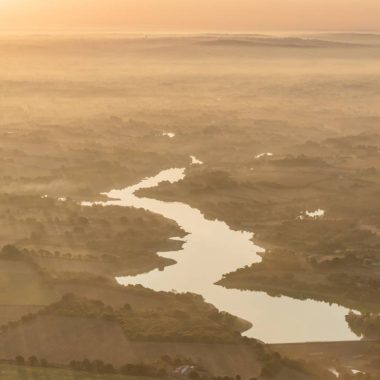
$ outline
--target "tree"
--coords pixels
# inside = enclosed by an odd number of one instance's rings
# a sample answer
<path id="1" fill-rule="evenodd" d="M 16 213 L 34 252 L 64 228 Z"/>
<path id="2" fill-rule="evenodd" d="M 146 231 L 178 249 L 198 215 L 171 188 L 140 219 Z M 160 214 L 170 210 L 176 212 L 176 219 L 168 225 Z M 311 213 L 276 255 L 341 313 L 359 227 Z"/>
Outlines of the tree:
<path id="1" fill-rule="evenodd" d="M 12 245 L 6 245 L 2 248 L 1 252 L 1 256 L 6 259 L 17 259 L 21 258 L 22 254 L 22 253 L 19 249 Z"/>
<path id="2" fill-rule="evenodd" d="M 197 371 L 193 370 L 189 373 L 189 378 L 192 379 L 199 379 L 200 377 L 199 373 Z"/>
<path id="3" fill-rule="evenodd" d="M 112 374 L 116 372 L 114 366 L 111 364 L 106 364 L 104 367 L 104 372 L 108 374 Z"/>
<path id="4" fill-rule="evenodd" d="M 39 362 L 36 356 L 32 355 L 34 356 L 30 356 L 28 359 L 28 363 L 29 365 L 35 367 L 33 366 L 38 366 Z"/>
<path id="5" fill-rule="evenodd" d="M 82 366 L 80 362 L 78 361 L 72 360 L 70 363 L 70 365 L 71 369 L 76 370 L 81 370 L 82 368 Z"/>
<path id="6" fill-rule="evenodd" d="M 104 373 L 105 371 L 105 365 L 103 361 L 101 360 L 95 360 L 93 363 L 94 370 L 99 373 Z"/>
<path id="7" fill-rule="evenodd" d="M 92 371 L 93 367 L 91 362 L 90 362 L 87 358 L 82 361 L 82 369 L 86 371 Z"/>
<path id="8" fill-rule="evenodd" d="M 17 356 L 16 356 L 15 360 L 17 365 L 23 365 L 25 364 L 25 360 L 23 356 L 19 355 Z"/>
<path id="9" fill-rule="evenodd" d="M 157 372 L 157 376 L 163 378 L 161 377 L 165 377 L 167 376 L 167 372 L 165 368 L 159 368 Z"/>

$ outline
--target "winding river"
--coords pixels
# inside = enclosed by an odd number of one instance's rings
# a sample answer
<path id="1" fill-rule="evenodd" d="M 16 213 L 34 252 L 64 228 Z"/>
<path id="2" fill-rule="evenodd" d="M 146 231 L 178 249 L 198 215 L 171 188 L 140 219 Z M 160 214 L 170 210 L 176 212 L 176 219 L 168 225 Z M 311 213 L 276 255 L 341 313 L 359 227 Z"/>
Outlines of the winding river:
<path id="1" fill-rule="evenodd" d="M 238 316 L 251 322 L 254 326 L 244 334 L 256 338 L 268 343 L 282 343 L 316 341 L 357 340 L 344 320 L 348 310 L 340 306 L 309 300 L 303 301 L 285 297 L 272 297 L 263 292 L 233 290 L 214 285 L 224 274 L 261 260 L 258 253 L 264 251 L 259 247 L 254 245 L 251 240 L 253 233 L 231 230 L 226 223 L 214 220 L 207 220 L 200 211 L 180 202 L 165 202 L 148 198 L 140 198 L 134 194 L 140 189 L 156 187 L 160 182 L 168 181 L 172 183 L 182 180 L 185 176 L 185 168 L 165 170 L 153 177 L 144 179 L 138 184 L 119 190 L 113 190 L 105 194 L 110 198 L 103 205 L 112 205 L 142 208 L 176 221 L 189 234 L 185 237 L 182 251 L 159 253 L 161 256 L 175 259 L 178 264 L 167 267 L 162 271 L 155 270 L 145 274 L 118 278 L 119 283 L 124 285 L 139 284 L 157 291 L 166 291 L 191 292 L 199 294 L 219 309 Z"/>

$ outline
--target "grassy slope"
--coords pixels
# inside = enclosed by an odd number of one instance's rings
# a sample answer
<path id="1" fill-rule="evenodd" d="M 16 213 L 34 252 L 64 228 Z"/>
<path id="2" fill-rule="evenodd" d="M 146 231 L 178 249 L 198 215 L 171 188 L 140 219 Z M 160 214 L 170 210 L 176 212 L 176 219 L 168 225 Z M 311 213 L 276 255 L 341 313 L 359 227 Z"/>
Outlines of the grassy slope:
<path id="1" fill-rule="evenodd" d="M 25 357 L 34 355 L 40 358 L 45 358 L 50 362 L 66 365 L 72 360 L 82 360 L 87 357 L 91 360 L 101 359 L 106 362 L 119 366 L 129 363 L 153 362 L 166 354 L 173 357 L 180 355 L 187 358 L 191 358 L 197 363 L 201 363 L 213 373 L 221 375 L 229 375 L 234 376 L 238 373 L 248 377 L 257 376 L 260 372 L 260 365 L 253 348 L 243 344 L 174 343 L 166 342 L 134 342 L 127 339 L 118 323 L 101 320 L 80 318 L 52 317 L 48 316 L 12 329 L 3 335 L 0 340 L 0 357 L 12 360 L 19 354 Z"/>

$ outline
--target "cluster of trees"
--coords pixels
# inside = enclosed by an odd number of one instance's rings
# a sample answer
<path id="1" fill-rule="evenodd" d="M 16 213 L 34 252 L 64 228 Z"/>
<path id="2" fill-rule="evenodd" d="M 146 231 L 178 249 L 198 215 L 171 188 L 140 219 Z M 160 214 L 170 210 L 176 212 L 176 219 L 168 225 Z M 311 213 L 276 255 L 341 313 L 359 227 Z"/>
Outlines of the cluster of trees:
<path id="1" fill-rule="evenodd" d="M 70 294 L 64 296 L 62 300 L 47 307 L 44 312 L 48 314 L 54 314 L 77 317 L 86 317 L 99 318 L 117 321 L 121 326 L 124 332 L 128 338 L 136 340 L 153 340 L 182 341 L 233 342 L 240 338 L 240 333 L 234 331 L 234 324 L 235 318 L 228 314 L 219 312 L 215 309 L 210 310 L 210 307 L 194 307 L 191 312 L 169 307 L 155 310 L 134 310 L 129 305 L 116 310 L 100 301 L 89 300 Z"/>
<path id="2" fill-rule="evenodd" d="M 346 317 L 346 321 L 351 329 L 357 336 L 372 339 L 380 339 L 380 314 L 374 314 L 370 313 L 362 314 L 357 314 L 351 311 Z"/>
<path id="3" fill-rule="evenodd" d="M 184 357 L 180 356 L 176 355 L 178 356 L 173 357 L 169 355 L 163 355 L 162 357 L 161 355 L 160 361 L 165 365 L 171 366 L 173 367 L 177 367 L 185 365 L 189 365 L 194 366 L 195 364 L 191 358 Z"/>
<path id="4" fill-rule="evenodd" d="M 118 314 L 118 319 L 121 326 L 128 337 L 137 340 L 156 340 L 192 342 L 236 342 L 240 337 L 240 333 L 235 331 L 225 324 L 223 318 L 215 318 L 214 313 L 202 313 L 198 310 L 194 310 L 193 314 L 180 310 L 153 310 L 151 311 L 139 311 L 141 312 L 129 311 L 123 312 Z"/>
<path id="5" fill-rule="evenodd" d="M 4 325 L 0 326 L 0 333 L 4 333 L 11 329 L 34 320 L 37 318 L 37 314 L 36 314 L 29 313 L 23 316 L 22 316 L 20 320 L 11 321 Z"/>
<path id="6" fill-rule="evenodd" d="M 295 156 L 291 155 L 287 155 L 285 158 L 277 159 L 271 161 L 271 165 L 279 167 L 287 167 L 292 168 L 296 167 L 313 168 L 326 168 L 330 165 L 324 160 L 320 158 L 316 157 L 309 157 L 302 154 L 301 155 Z"/>
<path id="7" fill-rule="evenodd" d="M 76 297 L 74 294 L 65 294 L 60 301 L 51 304 L 35 313 L 30 313 L 22 316 L 20 320 L 15 321 L 11 321 L 6 325 L 0 326 L 0 332 L 3 333 L 22 324 L 28 323 L 36 319 L 40 315 L 56 315 L 74 317 L 100 318 L 108 320 L 117 320 L 116 315 L 112 307 L 104 305 L 103 301 L 93 300 L 89 300 L 85 298 Z"/>
<path id="8" fill-rule="evenodd" d="M 101 255 L 87 254 L 73 254 L 69 252 L 65 253 L 57 250 L 53 252 L 46 249 L 26 249 L 28 248 L 19 249 L 13 245 L 7 245 L 2 248 L 0 254 L 0 258 L 7 260 L 27 260 L 31 261 L 34 256 L 40 257 L 51 258 L 57 258 L 71 260 L 82 260 L 92 261 L 101 260 L 101 261 L 114 263 L 118 261 L 119 258 L 117 256 L 106 253 Z M 92 244 L 88 244 L 88 245 L 90 249 Z M 92 245 L 96 245 L 95 243 Z"/>
<path id="9" fill-rule="evenodd" d="M 328 302 L 337 303 L 353 309 L 365 311 L 380 312 L 380 304 L 372 302 L 380 297 L 380 279 L 376 276 L 376 272 L 366 266 L 367 257 L 361 257 L 353 252 L 347 253 L 343 256 L 331 259 L 319 260 L 317 255 L 307 255 L 290 250 L 276 248 L 267 251 L 262 261 L 240 269 L 224 276 L 219 284 L 230 287 L 253 290 L 263 290 L 272 295 L 285 295 L 299 299 L 306 299 L 310 298 Z"/>
<path id="10" fill-rule="evenodd" d="M 6 260 L 21 260 L 25 259 L 25 257 L 24 253 L 15 246 L 10 244 L 3 246 L 0 253 L 0 258 Z"/>
<path id="11" fill-rule="evenodd" d="M 109 363 L 105 363 L 101 360 L 97 360 L 91 361 L 89 359 L 85 359 L 81 361 L 74 360 L 70 362 L 70 368 L 73 370 L 80 371 L 84 371 L 97 373 L 104 374 L 113 374 L 118 372 L 118 371 L 113 365 Z"/>
<path id="12" fill-rule="evenodd" d="M 221 380 L 241 380 L 241 375 L 236 375 L 235 377 L 227 376 L 209 376 L 208 373 L 194 365 L 191 359 L 183 359 L 178 357 L 172 358 L 165 354 L 160 361 L 154 364 L 146 364 L 142 363 L 138 364 L 126 364 L 117 369 L 111 364 L 107 364 L 100 360 L 91 361 L 87 359 L 80 361 L 74 360 L 70 362 L 70 368 L 75 371 L 83 371 L 102 374 L 120 374 L 128 376 L 145 377 L 153 377 L 164 378 L 172 375 L 177 367 L 185 365 L 190 365 L 194 368 L 185 375 L 190 379 L 194 380 L 198 379 Z M 256 380 L 254 377 L 249 380 Z"/>
<path id="13" fill-rule="evenodd" d="M 282 356 L 278 352 L 263 351 L 261 356 L 262 368 L 260 377 L 267 378 L 276 378 L 279 373 L 283 370 L 294 370 L 302 373 L 313 378 L 323 379 L 331 377 L 329 372 L 311 363 L 307 363 L 303 361 L 292 360 Z"/>
<path id="14" fill-rule="evenodd" d="M 241 269 L 224 277 L 219 283 L 224 286 L 250 290 L 262 290 L 273 296 L 277 296 L 284 295 L 298 299 L 313 299 L 331 303 L 337 303 L 349 308 L 366 311 L 380 312 L 380 305 L 372 300 L 379 298 L 380 280 L 369 276 L 361 275 L 353 275 L 339 272 L 326 274 L 322 276 L 313 277 L 313 273 L 306 270 L 302 272 L 295 272 L 276 270 L 256 271 L 252 270 L 261 263 L 252 266 L 247 269 Z M 315 277 L 316 282 L 312 282 Z"/>
<path id="15" fill-rule="evenodd" d="M 120 370 L 121 373 L 125 375 L 134 376 L 150 376 L 165 377 L 169 374 L 168 370 L 164 367 L 158 367 L 154 365 L 140 364 L 127 364 L 123 366 L 122 366 Z"/>
<path id="16" fill-rule="evenodd" d="M 59 273 L 54 273 L 50 276 L 54 284 L 61 283 L 59 282 L 65 283 L 69 283 L 73 285 L 82 285 L 105 286 L 111 286 L 116 287 L 118 286 L 113 279 L 96 274 L 93 274 L 89 272 L 77 272 L 63 271 Z"/>
<path id="17" fill-rule="evenodd" d="M 20 249 L 13 245 L 10 244 L 3 247 L 0 253 L 0 258 L 8 260 L 27 260 L 31 261 L 34 256 L 40 257 L 53 258 L 84 260 L 94 260 L 113 261 L 113 262 L 117 260 L 117 256 L 106 254 L 99 256 L 92 254 L 77 254 L 73 255 L 72 253 L 68 252 L 65 253 L 58 250 L 55 250 L 54 252 L 47 249 L 30 249 L 26 248 Z"/>
<path id="18" fill-rule="evenodd" d="M 12 261 L 23 261 L 28 263 L 43 279 L 47 280 L 51 278 L 50 274 L 36 262 L 33 258 L 28 255 L 26 250 L 22 250 L 15 246 L 16 245 L 8 244 L 3 246 L 0 252 L 0 259 Z"/>
<path id="19" fill-rule="evenodd" d="M 104 304 L 101 300 L 91 300 L 82 297 L 78 297 L 73 294 L 65 294 L 60 301 L 53 303 L 45 308 L 42 312 L 44 314 L 65 316 L 72 317 L 80 317 L 97 318 L 101 318 L 109 320 L 116 320 L 116 314 L 112 307 Z"/>
<path id="20" fill-rule="evenodd" d="M 154 363 L 130 363 L 117 367 L 110 363 L 105 363 L 102 359 L 90 360 L 86 358 L 82 360 L 72 360 L 69 364 L 70 369 L 74 371 L 80 371 L 98 374 L 119 374 L 127 376 L 165 378 L 171 376 L 175 376 L 176 369 L 185 366 L 191 367 L 190 371 L 183 375 L 193 380 L 201 379 L 218 380 L 241 380 L 241 375 L 231 376 L 211 376 L 202 368 L 196 365 L 191 359 L 178 356 L 174 357 L 167 355 L 163 355 L 160 360 Z M 321 369 L 306 363 L 287 359 L 276 353 L 270 352 L 260 345 L 260 357 L 262 364 L 262 369 L 260 378 L 273 378 L 277 376 L 282 369 L 293 369 L 309 375 L 316 375 L 316 378 L 323 378 L 324 373 Z M 15 359 L 14 363 L 20 366 L 45 367 L 56 367 L 44 359 L 39 359 L 35 356 L 31 356 L 26 358 L 18 354 Z M 354 377 L 346 377 L 349 379 L 372 380 L 372 377 Z M 258 380 L 253 377 L 248 380 Z"/>
<path id="21" fill-rule="evenodd" d="M 0 206 L 0 214 L 7 215 L 7 227 L 3 234 L 4 239 L 22 241 L 29 248 L 21 250 L 30 257 L 63 258 L 70 260 L 96 260 L 116 266 L 119 261 L 138 257 L 137 266 L 142 265 L 142 260 L 157 262 L 157 247 L 176 247 L 181 243 L 168 240 L 170 236 L 180 236 L 184 234 L 175 222 L 141 209 L 96 206 L 92 207 L 83 207 L 78 203 L 67 200 L 63 202 L 50 197 L 30 196 L 7 197 L 6 208 Z M 48 248 L 52 245 L 58 248 L 54 250 Z M 13 253 L 10 258 L 16 259 Z M 12 231 L 17 231 L 16 236 Z"/>
<path id="22" fill-rule="evenodd" d="M 113 364 L 107 363 L 100 359 L 94 360 L 90 360 L 86 358 L 82 360 L 73 360 L 68 364 L 72 371 L 80 371 L 89 372 L 97 374 L 120 374 L 128 376 L 151 377 L 156 377 L 161 378 L 166 377 L 174 372 L 175 368 L 184 365 L 190 365 L 195 368 L 187 375 L 191 379 L 199 379 L 201 376 L 193 362 L 189 359 L 178 357 L 173 358 L 166 355 L 154 364 L 148 364 L 144 363 L 134 364 L 129 363 L 117 368 Z M 27 358 L 21 355 L 15 357 L 14 363 L 19 366 L 44 367 L 55 367 L 54 365 L 49 363 L 46 359 L 40 359 L 33 355 Z M 215 380 L 234 380 L 233 378 L 225 377 L 215 378 Z M 206 371 L 200 370 L 204 378 L 206 375 Z M 240 377 L 235 380 L 241 380 Z"/>
<path id="23" fill-rule="evenodd" d="M 15 361 L 16 364 L 21 366 L 25 365 L 35 367 L 48 367 L 49 365 L 48 361 L 45 359 L 39 359 L 35 356 L 34 355 L 27 358 L 23 358 L 25 357 L 21 355 L 17 355 L 19 356 L 16 356 Z"/>
<path id="24" fill-rule="evenodd" d="M 181 359 L 173 359 L 166 355 L 159 361 L 153 364 L 139 363 L 135 364 L 129 363 L 117 368 L 110 364 L 105 363 L 101 360 L 90 361 L 88 358 L 81 361 L 74 360 L 70 362 L 70 369 L 77 371 L 83 371 L 102 374 L 120 374 L 128 376 L 149 377 L 157 377 L 161 378 L 166 377 L 171 374 L 178 365 L 182 365 L 186 362 Z M 189 373 L 188 377 L 192 379 L 197 379 L 201 377 L 195 368 L 194 370 Z"/>
<path id="25" fill-rule="evenodd" d="M 314 220 L 305 219 L 301 221 L 293 218 L 276 224 L 264 225 L 259 237 L 263 240 L 268 241 L 279 246 L 283 249 L 293 250 L 297 252 L 305 252 L 320 255 L 333 254 L 337 252 L 344 255 L 349 254 L 355 251 L 368 253 L 376 249 L 376 238 L 369 231 L 359 229 L 355 221 L 341 219 L 337 220 L 326 219 Z"/>
<path id="26" fill-rule="evenodd" d="M 115 368 L 112 364 L 107 364 L 100 360 L 91 361 L 87 359 L 80 361 L 76 361 L 74 360 L 70 362 L 70 369 L 77 371 L 83 371 L 104 374 L 120 374 L 128 376 L 145 377 L 153 377 L 164 378 L 174 374 L 176 368 L 187 365 L 194 368 L 185 375 L 190 379 L 194 380 L 202 378 L 202 379 L 217 380 L 241 380 L 241 375 L 236 375 L 235 377 L 227 376 L 211 376 L 203 369 L 194 364 L 191 359 L 179 357 L 171 357 L 168 355 L 163 355 L 159 361 L 153 364 L 148 364 L 144 363 L 134 364 L 129 363 L 124 365 L 119 368 Z M 249 380 L 256 380 L 256 378 L 252 378 Z"/>
<path id="27" fill-rule="evenodd" d="M 53 251 L 43 248 L 45 249 L 30 249 L 24 248 L 22 251 L 26 254 L 33 256 L 51 258 L 58 258 L 72 260 L 72 259 L 81 260 L 97 260 L 103 257 L 99 256 L 91 254 L 73 254 L 69 252 L 64 252 L 57 250 Z M 107 256 L 109 255 L 104 255 Z"/>
<path id="28" fill-rule="evenodd" d="M 262 360 L 263 364 L 262 366 L 261 375 L 265 378 L 269 378 L 274 377 L 283 369 L 284 365 L 282 357 L 278 353 L 274 353 L 273 355 L 266 354 Z"/>
<path id="29" fill-rule="evenodd" d="M 182 303 L 175 303 L 161 309 L 147 310 L 135 310 L 128 304 L 116 310 L 99 300 L 92 300 L 72 294 L 65 294 L 60 301 L 51 304 L 40 310 L 35 314 L 28 314 L 16 322 L 11 322 L 1 328 L 2 332 L 33 320 L 39 315 L 53 315 L 57 316 L 95 318 L 119 323 L 128 338 L 134 340 L 152 341 L 213 342 L 231 343 L 242 340 L 239 330 L 240 325 L 236 317 L 224 312 L 220 312 L 215 308 L 203 302 L 201 298 L 193 299 L 191 295 L 172 295 L 172 302 L 177 298 L 192 299 L 193 303 L 189 305 L 194 307 L 187 309 L 178 308 Z"/>

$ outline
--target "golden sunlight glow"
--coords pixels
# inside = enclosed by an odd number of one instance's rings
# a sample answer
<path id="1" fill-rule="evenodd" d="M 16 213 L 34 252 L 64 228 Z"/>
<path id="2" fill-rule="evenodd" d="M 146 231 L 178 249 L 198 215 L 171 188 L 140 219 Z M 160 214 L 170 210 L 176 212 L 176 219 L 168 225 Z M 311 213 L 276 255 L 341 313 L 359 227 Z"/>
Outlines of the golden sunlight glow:
<path id="1" fill-rule="evenodd" d="M 63 28 L 84 29 L 95 28 L 131 31 L 236 31 L 250 31 L 260 29 L 298 29 L 371 30 L 380 29 L 380 2 L 376 0 L 220 0 L 83 0 L 79 1 L 71 0 L 0 0 L 0 28 L 5 29 L 58 29 Z"/>

